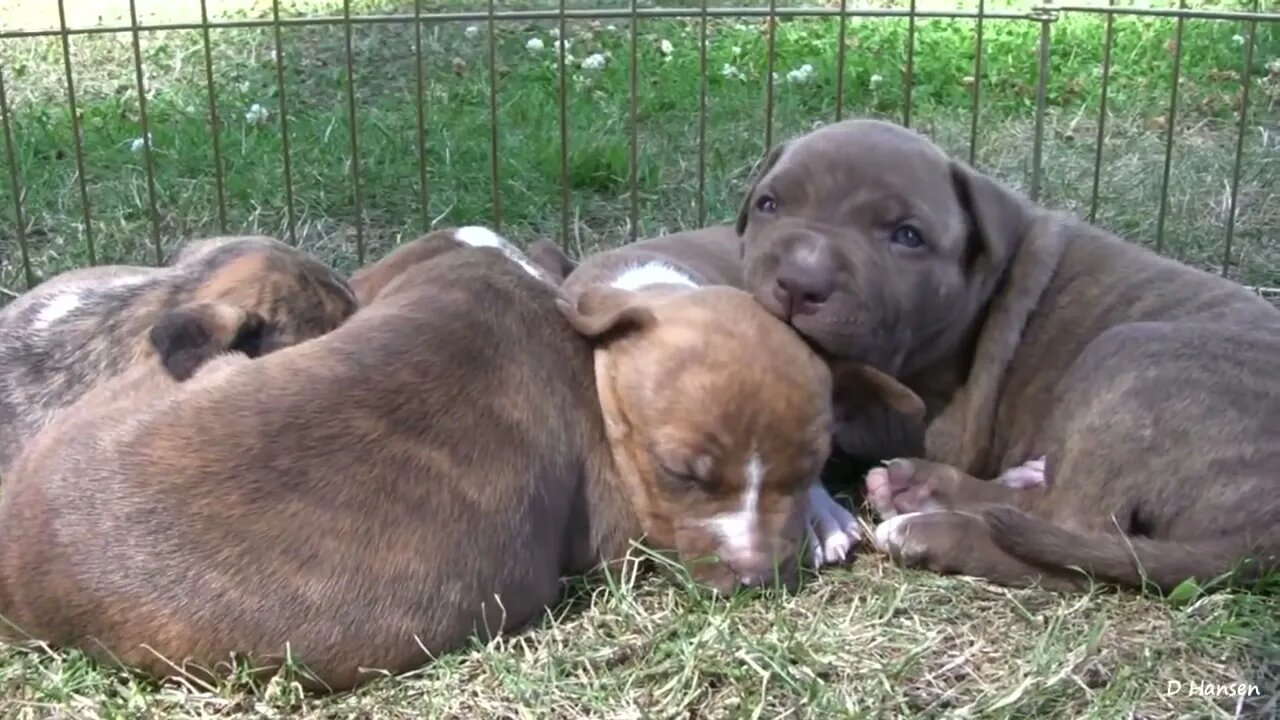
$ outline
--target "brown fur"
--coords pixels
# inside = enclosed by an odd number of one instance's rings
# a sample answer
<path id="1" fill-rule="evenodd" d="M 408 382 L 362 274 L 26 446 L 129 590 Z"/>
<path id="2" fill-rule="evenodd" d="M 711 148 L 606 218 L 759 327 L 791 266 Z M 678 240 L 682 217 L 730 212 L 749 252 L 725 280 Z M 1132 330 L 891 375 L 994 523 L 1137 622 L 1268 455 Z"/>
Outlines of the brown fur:
<path id="1" fill-rule="evenodd" d="M 1205 583 L 1245 562 L 1248 576 L 1275 567 L 1280 549 L 1280 379 L 1274 359 L 1280 355 L 1280 312 L 1235 283 L 1156 255 L 1067 215 L 1047 211 L 939 150 L 918 134 L 886 123 L 856 119 L 828 126 L 776 149 L 743 205 L 738 228 L 743 234 L 749 288 L 760 302 L 830 353 L 869 362 L 902 378 L 923 396 L 930 409 L 924 460 L 909 461 L 903 470 L 874 471 L 868 489 L 882 512 L 941 511 L 888 522 L 877 531 L 880 545 L 934 569 L 989 577 L 1011 585 L 1037 581 L 1077 588 L 1084 580 L 1067 568 L 1078 567 L 1105 581 L 1134 586 L 1146 580 L 1165 590 L 1189 578 Z M 820 256 L 835 285 L 831 295 L 792 314 L 778 302 L 774 288 L 779 269 L 796 261 L 797 247 L 809 258 Z M 977 484 L 1006 468 L 1047 455 L 1047 488 L 1018 490 Z M 898 228 L 917 227 L 925 245 L 912 249 Z M 970 479 L 951 493 L 939 490 L 949 472 Z"/>
<path id="2" fill-rule="evenodd" d="M 287 652 L 315 676 L 309 684 L 339 689 L 415 667 L 479 634 L 484 637 L 527 625 L 558 599 L 560 577 L 622 558 L 637 539 L 690 563 L 695 577 L 720 590 L 771 581 L 776 571 L 791 586 L 808 476 L 826 458 L 830 379 L 826 368 L 787 327 L 761 311 L 742 291 L 709 288 L 689 297 L 620 292 L 586 293 L 575 306 L 496 250 L 462 248 L 447 230 L 415 241 L 419 262 L 404 265 L 349 321 L 326 335 L 249 362 L 241 354 L 215 358 L 178 383 L 153 360 L 95 388 L 62 415 L 23 453 L 0 501 L 0 612 L 20 633 L 167 676 L 182 669 L 203 677 L 234 656 L 270 671 Z M 768 464 L 759 501 L 759 542 L 741 548 L 714 536 L 703 520 L 735 505 L 746 479 L 740 469 L 754 451 Z M 726 329 L 722 352 L 703 353 L 703 317 L 728 312 L 760 318 Z M 661 467 L 639 449 L 642 438 L 658 445 Z M 743 346 L 763 342 L 776 351 L 744 357 Z M 734 374 L 714 369 L 746 363 Z M 754 387 L 766 375 L 773 389 Z M 725 562 L 701 562 L 711 552 Z"/>
<path id="3" fill-rule="evenodd" d="M 652 263 L 661 263 L 682 273 L 694 284 L 701 286 L 713 285 L 743 288 L 744 282 L 741 261 L 741 242 L 731 226 L 721 225 L 703 229 L 666 234 L 591 254 L 575 265 L 560 251 L 561 261 L 543 261 L 562 270 L 569 269 L 562 277 L 562 287 L 569 298 L 574 298 L 585 288 L 593 285 L 610 284 L 627 271 Z M 546 241 L 537 241 L 529 248 L 543 258 L 554 257 L 559 248 Z"/>
<path id="4" fill-rule="evenodd" d="M 23 445 L 57 414 L 95 386 L 147 362 L 159 351 L 166 367 L 181 380 L 216 352 L 239 351 L 255 356 L 320 335 L 336 327 L 355 310 L 355 297 L 344 279 L 313 258 L 269 237 L 216 237 L 190 243 L 168 268 L 109 266 L 69 271 L 36 287 L 0 311 L 0 473 L 13 462 Z M 183 333 L 202 326 L 188 322 L 194 314 L 223 311 L 237 315 L 240 325 L 224 328 L 221 337 L 206 336 L 202 345 Z"/>

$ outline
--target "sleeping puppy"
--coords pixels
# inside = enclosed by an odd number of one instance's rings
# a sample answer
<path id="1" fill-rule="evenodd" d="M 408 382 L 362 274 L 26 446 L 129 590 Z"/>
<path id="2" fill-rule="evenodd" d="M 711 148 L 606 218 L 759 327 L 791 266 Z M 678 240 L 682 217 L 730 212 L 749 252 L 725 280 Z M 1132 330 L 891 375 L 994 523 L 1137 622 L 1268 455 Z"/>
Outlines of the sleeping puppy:
<path id="1" fill-rule="evenodd" d="M 686 563 L 693 578 L 721 592 L 778 584 L 795 587 L 810 479 L 829 451 L 831 377 L 826 365 L 785 325 L 732 288 L 592 289 L 570 304 L 552 285 L 511 260 L 509 244 L 487 231 L 440 231 L 402 247 L 382 262 L 396 268 L 348 321 L 328 334 L 251 361 L 239 353 L 214 357 L 180 383 L 153 360 L 95 387 L 40 434 L 19 459 L 0 502 L 0 614 L 11 624 L 10 635 L 70 646 L 159 675 L 220 676 L 233 658 L 268 672 L 288 658 L 306 667 L 308 687 L 340 689 L 419 666 L 469 640 L 524 628 L 558 600 L 561 576 L 622 560 L 637 541 Z M 188 315 L 185 337 L 233 335 L 244 311 L 223 304 L 214 311 Z M 729 327 L 708 322 L 728 314 L 741 319 Z"/>
<path id="2" fill-rule="evenodd" d="M 105 266 L 68 271 L 39 285 L 0 310 L 0 475 L 13 461 L 24 444 L 58 412 L 72 404 L 93 387 L 159 355 L 164 368 L 178 380 L 187 378 L 212 352 L 239 351 L 253 358 L 332 330 L 355 311 L 355 298 L 346 281 L 319 261 L 271 237 L 214 237 L 188 244 L 168 268 Z M 248 320 L 240 333 L 219 347 L 212 336 L 182 337 L 180 332 L 201 326 L 188 324 L 185 316 L 207 303 L 225 304 L 246 312 Z"/>
<path id="3" fill-rule="evenodd" d="M 1061 213 L 1050 212 L 944 153 L 916 132 L 875 120 L 835 123 L 772 150 L 760 177 L 744 201 L 737 227 L 745 243 L 748 285 L 761 304 L 829 353 L 874 364 L 920 392 L 929 407 L 925 458 L 895 461 L 867 476 L 867 492 L 885 520 L 875 531 L 877 547 L 906 563 L 1016 585 L 1034 583 L 1061 589 L 1085 587 L 1086 574 L 1104 582 L 1169 590 L 1187 580 L 1205 584 L 1236 569 L 1244 580 L 1277 568 L 1280 540 L 1280 310 L 1226 279 L 1185 266 Z M 984 482 L 1006 469 L 1002 483 Z"/>
<path id="4" fill-rule="evenodd" d="M 559 270 L 569 269 L 561 284 L 562 293 L 573 303 L 584 292 L 608 287 L 632 291 L 650 288 L 744 287 L 741 243 L 732 226 L 717 226 L 704 229 L 668 234 L 592 254 L 575 266 L 553 243 L 537 241 L 529 247 L 535 263 L 553 275 Z M 919 424 L 925 411 L 919 397 L 886 374 L 860 363 L 841 363 L 834 367 L 836 408 L 844 411 L 842 431 L 868 433 L 865 427 L 849 428 L 848 422 L 859 422 L 858 410 L 880 406 L 888 406 Z M 847 561 L 860 533 L 855 515 L 837 502 L 822 485 L 820 474 L 815 474 L 810 491 L 809 558 L 814 567 Z M 707 353 L 715 351 L 709 342 L 717 336 L 717 327 L 741 321 L 735 315 L 712 319 L 705 332 Z M 752 351 L 768 352 L 767 346 Z M 733 372 L 732 364 L 724 371 Z"/>

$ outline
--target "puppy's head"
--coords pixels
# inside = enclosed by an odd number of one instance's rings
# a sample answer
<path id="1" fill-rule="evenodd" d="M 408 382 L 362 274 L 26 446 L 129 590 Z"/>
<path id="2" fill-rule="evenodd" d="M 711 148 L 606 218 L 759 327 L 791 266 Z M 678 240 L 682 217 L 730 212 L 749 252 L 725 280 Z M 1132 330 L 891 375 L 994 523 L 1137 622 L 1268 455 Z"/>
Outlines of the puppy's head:
<path id="1" fill-rule="evenodd" d="M 262 322 L 253 329 L 254 339 L 245 345 L 247 353 L 254 357 L 322 335 L 339 327 L 357 308 L 356 296 L 345 279 L 316 258 L 271 238 L 247 237 L 228 240 L 219 238 L 196 244 L 179 255 L 173 267 L 189 284 L 181 298 L 184 303 L 213 303 L 237 308 L 247 316 L 256 316 Z"/>
<path id="2" fill-rule="evenodd" d="M 792 330 L 765 312 L 747 293 L 729 287 L 654 286 L 633 290 L 601 285 L 584 289 L 575 307 L 562 298 L 561 311 L 573 326 L 596 344 L 596 382 L 615 461 L 650 546 L 675 553 L 699 581 L 725 593 L 740 586 L 793 585 L 798 581 L 797 560 L 806 536 L 807 491 L 830 453 L 832 378 L 827 366 Z"/>
<path id="3" fill-rule="evenodd" d="M 863 360 L 896 375 L 918 368 L 947 352 L 960 341 L 991 294 L 1018 247 L 1033 210 L 1025 199 L 946 155 L 932 143 L 911 130 L 880 121 L 851 120 L 824 127 L 772 150 L 740 210 L 736 229 L 743 239 L 748 288 L 763 306 L 833 356 Z"/>

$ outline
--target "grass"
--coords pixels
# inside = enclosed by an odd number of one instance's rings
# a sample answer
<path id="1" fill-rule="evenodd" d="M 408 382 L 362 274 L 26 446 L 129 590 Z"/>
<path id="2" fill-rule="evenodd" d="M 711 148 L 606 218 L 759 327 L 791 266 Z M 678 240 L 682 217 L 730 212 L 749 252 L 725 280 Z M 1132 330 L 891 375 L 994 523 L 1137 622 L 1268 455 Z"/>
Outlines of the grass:
<path id="1" fill-rule="evenodd" d="M 664 579 L 575 588 L 567 605 L 534 632 L 447 656 L 419 673 L 336 698 L 306 698 L 283 677 L 262 688 L 158 686 L 93 664 L 76 653 L 14 648 L 0 651 L 0 716 L 598 717 L 1207 717 L 1275 713 L 1280 671 L 1278 593 L 1227 592 L 1174 600 L 1107 592 L 1067 597 L 899 570 L 866 555 L 852 568 L 824 573 L 796 597 L 712 603 Z M 75 37 L 70 41 L 92 222 L 84 222 L 58 39 L 0 40 L 0 53 L 24 190 L 22 224 L 35 280 L 91 261 L 148 263 L 186 238 L 229 229 L 289 235 L 274 38 L 270 29 L 213 30 L 211 51 L 225 184 L 225 219 L 216 198 L 202 36 L 197 30 L 141 34 L 155 175 L 157 225 L 149 212 L 145 154 L 131 148 L 141 133 L 131 37 Z M 567 204 L 562 206 L 559 83 L 549 22 L 502 22 L 497 26 L 500 223 L 515 238 L 555 237 L 575 253 L 704 222 L 731 218 L 752 167 L 765 149 L 766 39 L 761 21 L 726 18 L 709 22 L 706 181 L 699 186 L 699 22 L 647 19 L 637 24 L 637 223 L 630 224 L 630 27 L 624 19 L 568 22 L 573 61 L 566 76 Z M 426 186 L 420 185 L 414 25 L 355 26 L 352 35 L 363 212 L 355 213 L 343 27 L 288 27 L 282 34 L 296 241 L 345 269 L 357 265 L 358 236 L 369 259 L 434 224 L 494 223 L 487 34 L 482 20 L 422 25 Z M 1244 48 L 1239 22 L 1186 22 L 1162 251 L 1201 266 L 1222 270 Z M 1172 71 L 1172 20 L 1119 18 L 1116 25 L 1097 221 L 1137 241 L 1156 244 Z M 1053 63 L 1044 122 L 1043 203 L 1089 212 L 1105 21 L 1070 13 L 1052 24 Z M 1280 24 L 1258 25 L 1229 276 L 1255 286 L 1280 284 Z M 1019 188 L 1029 187 L 1039 25 L 1031 21 L 986 21 L 976 163 Z M 974 22 L 924 19 L 916 22 L 912 121 L 964 158 L 969 150 Z M 775 140 L 835 118 L 838 21 L 788 20 L 777 25 Z M 906 20 L 854 20 L 848 22 L 844 114 L 902 118 Z M 1234 699 L 1165 694 L 1169 681 L 1254 682 L 1262 693 L 1240 709 Z M 11 218 L 0 227 L 0 287 L 21 292 L 26 270 Z M 117 23 L 126 5 L 67 0 L 72 24 Z M 57 23 L 51 2 L 16 0 L 4 13 L 29 27 Z M 139 2 L 140 15 L 154 22 L 198 19 L 198 5 Z M 271 9 L 262 0 L 210 2 L 214 15 L 260 17 Z M 332 0 L 284 3 L 284 15 L 339 13 Z M 354 13 L 404 9 L 381 0 L 355 0 Z M 14 190 L 0 177 L 0 213 L 12 213 Z M 579 66 L 590 53 L 610 54 L 602 70 Z M 423 3 L 428 10 L 484 7 L 452 1 Z M 807 83 L 786 80 L 805 63 L 814 67 Z M 262 124 L 245 117 L 254 103 L 270 112 Z M 541 53 L 525 48 L 533 36 L 545 43 Z"/>

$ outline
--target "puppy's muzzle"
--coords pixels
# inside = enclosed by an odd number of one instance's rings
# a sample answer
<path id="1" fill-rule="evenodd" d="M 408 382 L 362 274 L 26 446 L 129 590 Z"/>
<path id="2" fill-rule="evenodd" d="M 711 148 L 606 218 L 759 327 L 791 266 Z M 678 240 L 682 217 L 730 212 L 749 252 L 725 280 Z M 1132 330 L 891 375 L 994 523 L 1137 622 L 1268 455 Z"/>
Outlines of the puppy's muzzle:
<path id="1" fill-rule="evenodd" d="M 780 242 L 779 263 L 772 293 L 777 305 L 773 310 L 783 320 L 788 322 L 799 316 L 816 314 L 835 292 L 837 283 L 837 259 L 834 245 L 823 236 L 803 230 L 785 238 Z"/>

